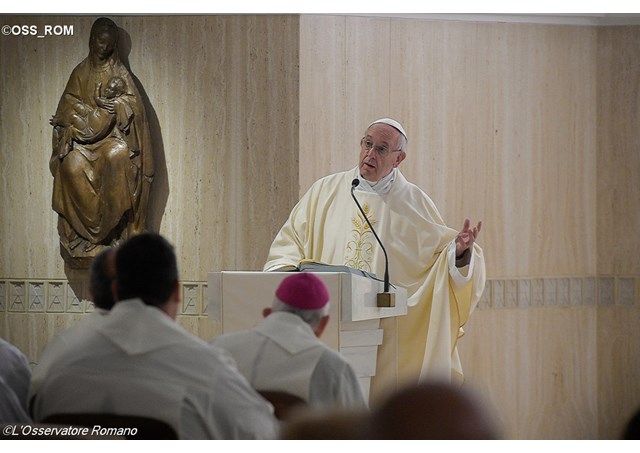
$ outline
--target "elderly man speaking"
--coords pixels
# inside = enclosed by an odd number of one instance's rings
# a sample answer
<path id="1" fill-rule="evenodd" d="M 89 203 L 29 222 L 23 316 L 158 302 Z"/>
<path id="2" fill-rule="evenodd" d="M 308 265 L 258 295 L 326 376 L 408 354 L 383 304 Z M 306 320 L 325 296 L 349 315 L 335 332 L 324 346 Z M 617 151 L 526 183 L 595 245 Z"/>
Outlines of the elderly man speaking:
<path id="1" fill-rule="evenodd" d="M 408 289 L 410 309 L 407 316 L 398 318 L 398 350 L 385 338 L 378 354 L 377 371 L 371 389 L 379 392 L 396 383 L 390 368 L 397 352 L 398 380 L 403 383 L 433 378 L 462 382 L 462 369 L 457 350 L 457 343 L 462 334 L 462 329 L 483 292 L 485 281 L 485 266 L 481 248 L 475 243 L 482 225 L 481 221 L 473 228 L 468 218 L 459 232 L 447 227 L 430 197 L 404 177 L 398 167 L 405 160 L 408 138 L 402 124 L 390 118 L 382 118 L 371 123 L 366 129 L 360 143 L 359 163 L 356 168 L 324 177 L 315 182 L 293 209 L 289 217 L 273 241 L 264 270 L 274 271 L 297 265 L 303 260 L 345 265 L 383 275 L 385 267 L 385 257 L 371 230 L 351 196 L 352 181 L 358 178 L 355 194 L 388 252 L 390 283 Z M 386 334 L 397 320 L 385 318 L 382 322 Z"/>

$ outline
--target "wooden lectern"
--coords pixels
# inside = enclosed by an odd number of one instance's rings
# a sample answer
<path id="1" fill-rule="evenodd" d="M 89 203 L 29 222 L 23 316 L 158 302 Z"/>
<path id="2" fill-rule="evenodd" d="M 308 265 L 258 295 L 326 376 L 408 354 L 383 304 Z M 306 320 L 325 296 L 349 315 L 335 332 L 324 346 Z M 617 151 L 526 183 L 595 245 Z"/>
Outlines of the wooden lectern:
<path id="1" fill-rule="evenodd" d="M 360 380 L 365 396 L 368 400 L 371 380 L 376 372 L 377 350 L 383 339 L 383 332 L 380 327 L 380 318 L 402 316 L 407 314 L 407 294 L 405 288 L 391 288 L 396 295 L 395 307 L 377 307 L 377 294 L 383 292 L 384 286 L 382 282 L 364 276 L 346 272 L 314 272 L 327 286 L 330 296 L 330 320 L 321 339 L 329 346 L 343 354 L 353 366 Z M 262 308 L 270 307 L 280 281 L 291 274 L 290 272 L 255 272 L 225 271 L 208 273 L 208 316 L 221 325 L 221 332 L 226 333 L 254 327 L 262 318 Z M 395 332 L 388 332 L 385 341 L 396 341 Z"/>

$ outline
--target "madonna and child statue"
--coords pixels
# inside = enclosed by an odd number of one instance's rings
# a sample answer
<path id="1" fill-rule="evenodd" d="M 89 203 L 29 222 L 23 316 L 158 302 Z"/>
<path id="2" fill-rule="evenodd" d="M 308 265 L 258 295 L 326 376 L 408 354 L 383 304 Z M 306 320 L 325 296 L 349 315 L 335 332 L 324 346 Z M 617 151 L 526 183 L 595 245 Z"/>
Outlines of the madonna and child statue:
<path id="1" fill-rule="evenodd" d="M 52 203 L 53 210 L 58 213 L 58 230 L 62 257 L 71 268 L 86 268 L 94 257 L 101 251 L 145 230 L 145 221 L 150 189 L 154 174 L 150 132 L 142 99 L 132 76 L 118 55 L 118 26 L 108 18 L 99 18 L 94 22 L 90 34 L 88 56 L 73 69 L 50 123 L 53 127 L 52 150 L 49 166 L 54 179 Z"/>

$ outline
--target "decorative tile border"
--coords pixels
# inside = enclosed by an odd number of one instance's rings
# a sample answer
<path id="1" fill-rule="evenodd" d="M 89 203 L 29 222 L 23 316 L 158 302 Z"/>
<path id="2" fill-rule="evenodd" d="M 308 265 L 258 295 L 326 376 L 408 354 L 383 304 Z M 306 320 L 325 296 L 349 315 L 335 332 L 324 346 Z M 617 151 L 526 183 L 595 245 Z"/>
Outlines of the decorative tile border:
<path id="1" fill-rule="evenodd" d="M 501 309 L 549 307 L 604 306 L 640 306 L 640 276 L 602 276 L 596 277 L 493 279 L 487 280 L 484 291 L 476 309 Z M 72 286 L 65 280 L 29 279 L 0 279 L 0 312 L 31 313 L 90 313 L 95 310 L 92 302 L 76 295 Z M 207 316 L 208 304 L 208 282 L 196 281 L 183 281 L 181 285 L 181 316 Z M 75 286 L 80 294 L 86 294 L 86 282 Z"/>
<path id="2" fill-rule="evenodd" d="M 9 286 L 8 305 L 8 312 L 25 312 L 27 307 L 26 282 L 24 281 L 16 281 L 12 280 L 7 282 Z"/>
<path id="3" fill-rule="evenodd" d="M 201 285 L 197 282 L 182 282 L 182 309 L 180 314 L 185 315 L 200 315 L 201 299 Z"/>
<path id="4" fill-rule="evenodd" d="M 636 298 L 637 300 L 636 288 L 638 287 L 636 282 L 634 278 L 617 278 L 618 289 L 617 293 L 619 297 L 617 301 L 620 305 L 634 305 Z"/>
<path id="5" fill-rule="evenodd" d="M 517 306 L 520 308 L 526 308 L 531 307 L 532 303 L 531 288 L 531 280 L 522 279 L 517 281 L 518 291 L 518 302 Z"/>
<path id="6" fill-rule="evenodd" d="M 63 313 L 92 313 L 95 309 L 93 302 L 75 294 L 74 285 L 79 294 L 87 294 L 87 283 L 78 281 L 72 285 L 65 280 L 29 279 L 0 279 L 0 312 Z M 186 282 L 181 282 L 182 309 L 179 315 L 194 316 L 206 316 L 208 304 L 207 282 Z"/>
<path id="7" fill-rule="evenodd" d="M 484 291 L 476 309 L 490 309 L 546 307 L 597 306 L 629 306 L 640 305 L 640 277 L 625 277 L 603 276 L 598 278 L 593 277 L 536 278 L 526 279 L 488 279 Z"/>
<path id="8" fill-rule="evenodd" d="M 46 303 L 45 290 L 45 282 L 41 281 L 30 281 L 27 286 L 28 292 L 27 303 L 29 312 L 44 312 Z"/>
<path id="9" fill-rule="evenodd" d="M 7 303 L 7 290 L 8 284 L 4 281 L 0 281 L 0 312 L 2 312 L 6 311 Z"/>
<path id="10" fill-rule="evenodd" d="M 46 307 L 47 312 L 54 313 L 60 313 L 64 312 L 65 307 L 66 293 L 65 294 L 67 282 L 62 281 L 48 281 L 47 284 L 47 303 Z"/>

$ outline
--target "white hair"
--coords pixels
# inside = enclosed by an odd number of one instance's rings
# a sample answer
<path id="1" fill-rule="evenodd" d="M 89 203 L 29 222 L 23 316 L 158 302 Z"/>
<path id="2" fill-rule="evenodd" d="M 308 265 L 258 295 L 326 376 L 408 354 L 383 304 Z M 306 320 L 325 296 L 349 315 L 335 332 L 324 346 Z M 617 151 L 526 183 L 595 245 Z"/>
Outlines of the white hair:
<path id="1" fill-rule="evenodd" d="M 298 316 L 311 326 L 311 328 L 315 330 L 319 325 L 322 318 L 328 315 L 330 305 L 328 302 L 324 307 L 317 309 L 302 309 L 286 304 L 276 297 L 272 303 L 272 312 L 286 312 L 294 314 Z"/>

